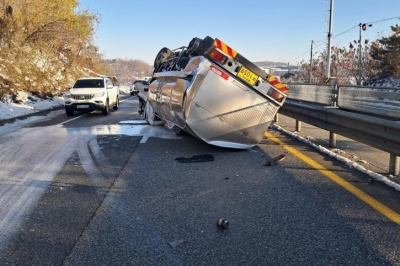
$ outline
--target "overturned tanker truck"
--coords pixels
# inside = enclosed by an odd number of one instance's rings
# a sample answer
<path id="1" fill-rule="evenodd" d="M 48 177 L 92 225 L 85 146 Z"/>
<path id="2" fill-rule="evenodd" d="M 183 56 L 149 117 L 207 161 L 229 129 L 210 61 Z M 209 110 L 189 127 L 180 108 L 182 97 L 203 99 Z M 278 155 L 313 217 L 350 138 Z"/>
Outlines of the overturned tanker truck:
<path id="1" fill-rule="evenodd" d="M 188 45 L 173 50 L 163 47 L 155 58 L 153 75 L 148 90 L 140 90 L 138 95 L 140 106 L 139 112 L 143 115 L 149 125 L 164 125 L 178 134 L 184 131 L 212 145 L 229 148 L 244 149 L 250 148 L 258 144 L 263 138 L 265 132 L 273 121 L 274 117 L 286 99 L 288 88 L 244 57 L 236 51 L 221 41 L 207 36 L 205 39 L 193 38 Z"/>

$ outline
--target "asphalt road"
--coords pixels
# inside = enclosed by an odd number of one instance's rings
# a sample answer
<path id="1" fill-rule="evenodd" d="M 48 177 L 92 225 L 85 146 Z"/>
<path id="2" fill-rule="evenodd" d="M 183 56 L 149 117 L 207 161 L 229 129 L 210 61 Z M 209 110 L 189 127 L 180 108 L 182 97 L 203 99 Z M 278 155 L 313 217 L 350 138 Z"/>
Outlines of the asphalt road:
<path id="1" fill-rule="evenodd" d="M 400 207 L 400 193 L 379 182 L 369 183 L 369 177 L 278 131 L 270 130 L 262 144 L 248 150 L 231 150 L 211 146 L 189 135 L 176 136 L 163 127 L 146 127 L 137 112 L 137 98 L 133 97 L 121 103 L 119 110 L 104 117 L 100 112 L 70 118 L 62 114 L 19 130 L 0 136 L 0 147 L 2 151 L 0 177 L 2 191 L 0 198 L 0 265 L 400 265 L 399 219 Z M 193 163 L 181 163 L 175 158 L 211 154 L 215 160 Z M 270 166 L 264 166 L 268 159 L 284 154 L 286 159 Z M 222 217 L 230 223 L 227 229 L 217 228 L 217 222 Z"/>

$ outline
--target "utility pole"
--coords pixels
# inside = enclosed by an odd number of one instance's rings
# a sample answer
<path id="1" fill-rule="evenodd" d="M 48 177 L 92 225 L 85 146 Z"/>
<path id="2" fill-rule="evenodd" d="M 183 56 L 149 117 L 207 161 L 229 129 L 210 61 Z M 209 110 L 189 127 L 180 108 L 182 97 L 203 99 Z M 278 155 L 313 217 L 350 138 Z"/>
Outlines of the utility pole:
<path id="1" fill-rule="evenodd" d="M 312 68 L 313 52 L 313 40 L 311 41 L 311 45 L 310 60 L 309 75 L 309 83 L 311 83 L 312 72 Z"/>
<path id="2" fill-rule="evenodd" d="M 333 4 L 334 0 L 330 0 L 330 6 L 329 25 L 329 29 L 327 37 L 328 37 L 327 48 L 327 59 L 326 72 L 326 76 L 329 80 L 330 76 L 330 72 L 331 56 L 331 46 L 332 28 L 332 24 L 333 8 Z"/>

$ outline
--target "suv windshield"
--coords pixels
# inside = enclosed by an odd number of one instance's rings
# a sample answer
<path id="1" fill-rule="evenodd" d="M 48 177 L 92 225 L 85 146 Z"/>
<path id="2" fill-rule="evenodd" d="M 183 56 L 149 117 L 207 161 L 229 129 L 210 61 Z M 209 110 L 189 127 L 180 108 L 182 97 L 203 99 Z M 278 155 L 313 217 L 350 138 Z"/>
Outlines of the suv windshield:
<path id="1" fill-rule="evenodd" d="M 86 79 L 82 80 L 77 80 L 73 87 L 74 88 L 103 88 L 104 86 L 104 81 L 99 79 Z"/>
<path id="2" fill-rule="evenodd" d="M 134 83 L 134 85 L 138 83 L 141 83 L 145 85 L 150 85 L 150 83 L 148 81 L 144 80 L 138 80 L 134 81 L 133 85 Z"/>

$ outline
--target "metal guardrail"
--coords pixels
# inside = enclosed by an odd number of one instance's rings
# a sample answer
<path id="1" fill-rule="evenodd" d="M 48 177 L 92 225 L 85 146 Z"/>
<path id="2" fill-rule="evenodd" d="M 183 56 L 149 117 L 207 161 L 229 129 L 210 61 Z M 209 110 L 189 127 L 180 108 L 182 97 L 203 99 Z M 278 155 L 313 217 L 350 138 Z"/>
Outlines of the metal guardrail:
<path id="1" fill-rule="evenodd" d="M 289 88 L 288 99 L 295 99 L 299 101 L 303 101 L 322 104 L 328 105 L 330 106 L 332 102 L 332 95 L 334 95 L 334 88 L 330 85 L 303 84 L 298 84 L 292 83 L 294 84 L 287 84 Z"/>
<path id="2" fill-rule="evenodd" d="M 338 107 L 349 110 L 357 111 L 374 115 L 384 116 L 392 118 L 400 118 L 400 88 L 380 87 L 370 87 L 348 86 L 338 86 Z"/>
<path id="3" fill-rule="evenodd" d="M 337 146 L 335 133 L 389 153 L 390 153 L 389 170 L 389 174 L 395 175 L 399 175 L 400 137 L 400 121 L 392 121 L 400 117 L 400 88 L 374 87 L 348 86 L 341 86 L 309 84 L 287 84 L 289 88 L 288 99 L 278 112 L 291 117 L 298 121 L 302 121 L 326 130 L 330 131 L 330 145 L 333 147 Z"/>

